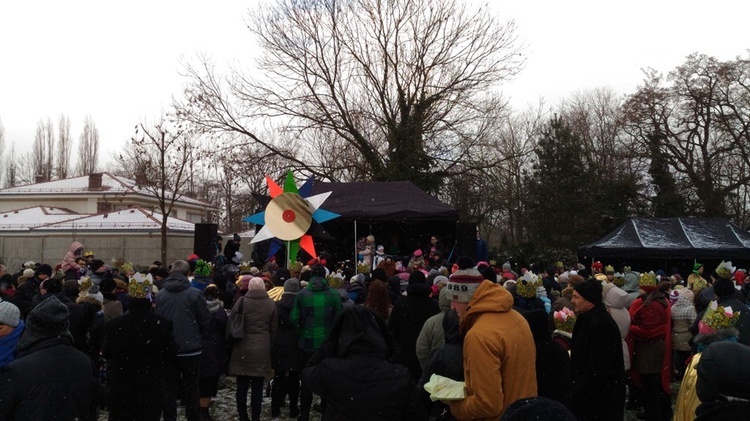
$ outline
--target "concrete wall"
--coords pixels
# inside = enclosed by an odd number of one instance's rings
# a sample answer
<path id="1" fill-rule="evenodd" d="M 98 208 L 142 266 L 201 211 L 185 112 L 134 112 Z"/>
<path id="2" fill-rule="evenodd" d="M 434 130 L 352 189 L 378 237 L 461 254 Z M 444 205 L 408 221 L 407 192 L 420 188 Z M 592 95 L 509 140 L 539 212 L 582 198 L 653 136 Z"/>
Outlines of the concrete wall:
<path id="1" fill-rule="evenodd" d="M 154 260 L 160 260 L 161 238 L 158 233 L 97 234 L 73 235 L 69 233 L 55 233 L 44 236 L 34 236 L 26 234 L 0 236 L 0 263 L 5 264 L 10 272 L 16 272 L 23 263 L 30 260 L 39 263 L 47 263 L 54 266 L 61 261 L 69 249 L 72 242 L 77 241 L 83 243 L 86 251 L 93 251 L 97 259 L 101 259 L 107 264 L 120 260 L 133 263 L 135 265 L 149 266 Z M 179 259 L 184 259 L 192 252 L 194 239 L 192 234 L 171 234 L 168 238 L 167 264 Z"/>

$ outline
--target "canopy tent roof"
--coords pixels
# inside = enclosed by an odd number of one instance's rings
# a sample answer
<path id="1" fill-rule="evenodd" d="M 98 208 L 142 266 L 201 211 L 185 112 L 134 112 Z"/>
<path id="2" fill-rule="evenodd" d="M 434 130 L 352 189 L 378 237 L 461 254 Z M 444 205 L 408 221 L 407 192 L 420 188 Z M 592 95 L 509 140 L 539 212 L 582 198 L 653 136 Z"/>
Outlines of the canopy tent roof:
<path id="1" fill-rule="evenodd" d="M 424 221 L 457 221 L 459 215 L 453 208 L 434 197 L 426 193 L 409 181 L 387 182 L 365 182 L 331 183 L 316 181 L 313 185 L 312 194 L 332 192 L 323 206 L 326 210 L 337 213 L 346 219 L 365 221 L 397 221 L 401 222 Z"/>
<path id="2" fill-rule="evenodd" d="M 723 218 L 630 218 L 616 229 L 597 241 L 579 248 L 579 254 L 591 258 L 614 258 L 623 257 L 643 259 L 687 258 L 696 259 L 750 259 L 750 234 L 728 220 Z"/>

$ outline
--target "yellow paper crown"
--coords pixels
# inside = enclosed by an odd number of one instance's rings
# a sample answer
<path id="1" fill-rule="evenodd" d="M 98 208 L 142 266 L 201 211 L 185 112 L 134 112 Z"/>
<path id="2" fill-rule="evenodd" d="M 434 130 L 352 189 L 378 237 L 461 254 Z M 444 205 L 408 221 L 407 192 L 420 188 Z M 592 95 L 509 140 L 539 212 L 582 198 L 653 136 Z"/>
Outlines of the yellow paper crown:
<path id="1" fill-rule="evenodd" d="M 722 261 L 716 269 L 716 273 L 719 277 L 724 278 L 731 279 L 732 276 L 736 269 L 737 268 L 733 266 L 731 261 L 728 262 Z"/>
<path id="2" fill-rule="evenodd" d="M 605 268 L 605 274 L 610 274 L 608 273 L 614 274 L 615 272 L 615 270 L 613 266 L 611 265 L 607 265 Z"/>
<path id="3" fill-rule="evenodd" d="M 618 287 L 622 288 L 624 285 L 625 281 L 624 274 L 618 272 L 614 274 L 614 277 L 612 283 Z"/>
<path id="4" fill-rule="evenodd" d="M 244 262 L 240 263 L 239 267 L 239 271 L 242 272 L 249 272 L 252 267 L 252 265 L 250 261 L 246 261 L 248 262 Z"/>
<path id="5" fill-rule="evenodd" d="M 79 290 L 82 292 L 88 292 L 90 288 L 91 288 L 93 284 L 90 278 L 86 276 L 79 278 Z"/>
<path id="6" fill-rule="evenodd" d="M 554 323 L 556 329 L 564 331 L 570 333 L 572 333 L 576 321 L 576 317 L 575 313 L 566 307 L 563 307 L 561 311 L 555 311 L 553 314 Z"/>
<path id="7" fill-rule="evenodd" d="M 654 272 L 652 271 L 650 272 L 641 274 L 639 281 L 639 286 L 642 287 L 656 287 L 657 285 L 657 278 Z"/>
<path id="8" fill-rule="evenodd" d="M 562 261 L 558 261 L 555 263 L 555 267 L 558 268 L 563 268 L 564 266 L 563 262 Z"/>
<path id="9" fill-rule="evenodd" d="M 528 271 L 516 282 L 516 290 L 518 295 L 525 298 L 535 298 L 537 289 L 538 286 L 542 285 L 542 278 L 530 271 Z"/>
<path id="10" fill-rule="evenodd" d="M 140 273 L 136 273 L 130 280 L 128 288 L 128 293 L 130 297 L 137 298 L 150 298 L 152 290 L 153 279 L 151 274 L 145 275 L 145 276 Z"/>
<path id="11" fill-rule="evenodd" d="M 732 311 L 732 307 L 727 307 L 719 306 L 716 301 L 713 301 L 709 307 L 707 308 L 701 321 L 701 322 L 715 330 L 725 329 L 735 327 L 738 321 L 740 313 L 739 311 Z"/>

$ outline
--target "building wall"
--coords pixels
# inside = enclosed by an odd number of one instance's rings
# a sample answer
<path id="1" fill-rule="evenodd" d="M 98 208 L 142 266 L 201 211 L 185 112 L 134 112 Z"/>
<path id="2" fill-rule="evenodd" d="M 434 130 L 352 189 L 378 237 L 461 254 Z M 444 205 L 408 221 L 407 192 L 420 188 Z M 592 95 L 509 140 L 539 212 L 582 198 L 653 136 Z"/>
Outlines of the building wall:
<path id="1" fill-rule="evenodd" d="M 160 260 L 161 240 L 159 233 L 96 234 L 89 234 L 55 233 L 43 236 L 33 236 L 25 233 L 16 235 L 3 234 L 0 238 L 0 263 L 4 264 L 13 272 L 17 271 L 23 263 L 30 260 L 39 263 L 47 263 L 54 266 L 61 261 L 69 249 L 72 242 L 77 241 L 83 243 L 86 251 L 93 251 L 96 257 L 111 265 L 117 261 L 131 262 L 135 265 L 149 266 L 154 260 Z M 167 264 L 180 259 L 184 259 L 192 253 L 194 238 L 192 234 L 172 234 L 168 238 Z"/>

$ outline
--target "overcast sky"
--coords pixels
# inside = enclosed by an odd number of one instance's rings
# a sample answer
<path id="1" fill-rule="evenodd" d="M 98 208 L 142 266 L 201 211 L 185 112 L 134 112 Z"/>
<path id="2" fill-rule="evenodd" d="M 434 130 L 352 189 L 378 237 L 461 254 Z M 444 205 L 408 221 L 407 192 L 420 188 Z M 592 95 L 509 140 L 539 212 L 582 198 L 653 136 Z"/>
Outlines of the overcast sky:
<path id="1" fill-rule="evenodd" d="M 172 96 L 179 94 L 184 81 L 179 75 L 181 57 L 189 60 L 199 53 L 206 53 L 219 62 L 247 62 L 255 47 L 243 21 L 247 12 L 257 1 L 222 0 L 208 1 L 137 0 L 126 2 L 67 0 L 22 1 L 0 1 L 0 119 L 5 128 L 6 142 L 15 143 L 18 151 L 30 150 L 38 120 L 49 116 L 56 126 L 61 113 L 70 117 L 72 138 L 77 142 L 85 116 L 90 115 L 99 129 L 101 146 L 100 163 L 107 162 L 110 151 L 125 147 L 136 123 L 153 118 L 170 105 Z M 509 0 L 493 5 L 501 16 L 517 20 L 519 38 L 526 46 L 527 65 L 519 76 L 505 85 L 504 90 L 516 108 L 522 108 L 543 98 L 549 106 L 578 90 L 609 86 L 622 95 L 632 92 L 642 79 L 641 69 L 651 67 L 666 73 L 683 63 L 688 54 L 698 51 L 725 60 L 746 54 L 750 44 L 750 31 L 747 24 L 750 2 L 721 0 L 712 2 L 662 0 L 600 1 L 558 1 Z"/>

